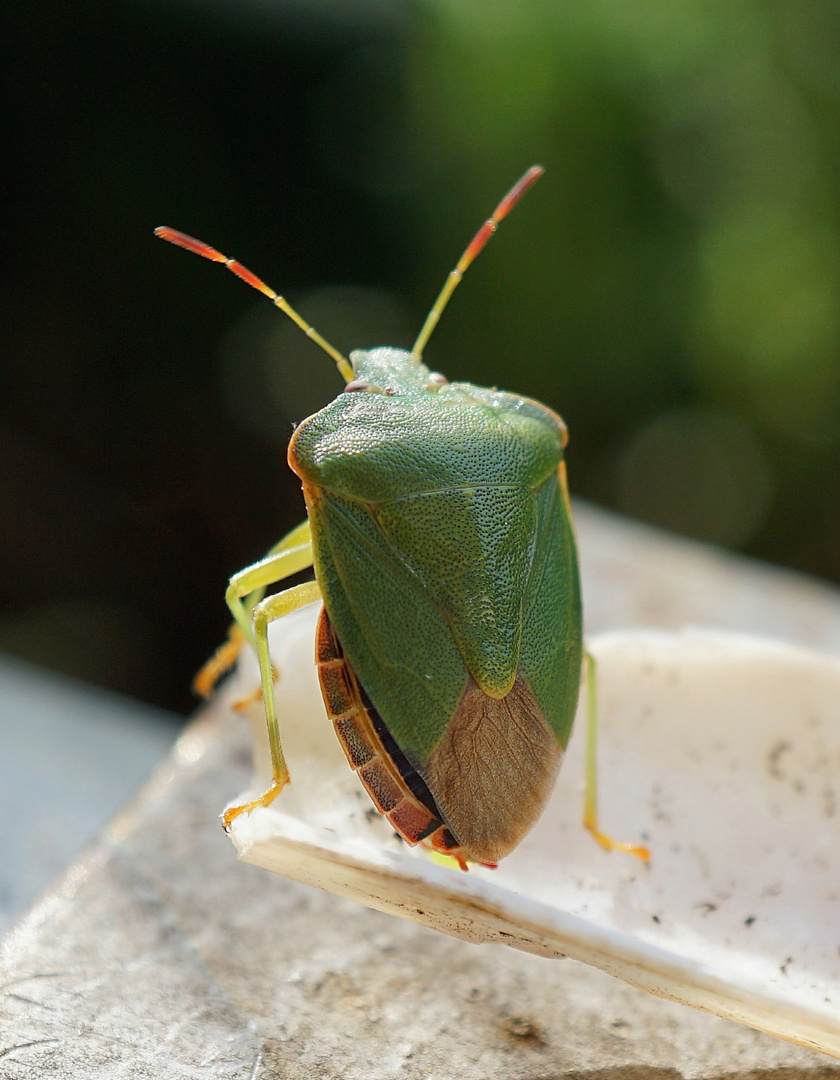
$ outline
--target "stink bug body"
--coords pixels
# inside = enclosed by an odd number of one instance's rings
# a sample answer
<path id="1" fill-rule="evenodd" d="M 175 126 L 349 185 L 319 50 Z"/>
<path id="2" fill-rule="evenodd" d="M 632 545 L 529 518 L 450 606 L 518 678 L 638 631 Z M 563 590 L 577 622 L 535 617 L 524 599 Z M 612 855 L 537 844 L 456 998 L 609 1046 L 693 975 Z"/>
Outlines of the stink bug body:
<path id="1" fill-rule="evenodd" d="M 225 821 L 274 799 L 289 778 L 280 740 L 267 635 L 268 623 L 320 597 L 324 603 L 315 646 L 323 699 L 347 756 L 375 804 L 408 843 L 424 843 L 459 860 L 493 864 L 511 852 L 543 811 L 568 741 L 577 705 L 583 657 L 579 579 L 563 461 L 567 430 L 559 416 L 534 400 L 466 383 L 451 383 L 421 363 L 424 346 L 457 283 L 510 209 L 543 172 L 535 165 L 514 186 L 473 239 L 437 299 L 411 352 L 389 347 L 352 352 L 348 361 L 250 271 L 203 243 L 164 227 L 157 234 L 225 266 L 269 297 L 335 359 L 347 385 L 337 399 L 298 426 L 289 444 L 288 463 L 302 481 L 308 519 L 257 563 L 232 577 L 226 597 L 235 620 L 232 637 L 198 677 L 205 692 L 232 663 L 242 640 L 250 640 L 259 658 L 273 769 L 273 784 L 257 801 L 227 810 Z M 316 579 L 263 599 L 265 588 L 311 565 Z M 615 846 L 595 825 L 594 784 L 589 784 L 587 824 L 605 846 Z M 594 707 L 593 716 L 589 779 L 594 781 Z"/>

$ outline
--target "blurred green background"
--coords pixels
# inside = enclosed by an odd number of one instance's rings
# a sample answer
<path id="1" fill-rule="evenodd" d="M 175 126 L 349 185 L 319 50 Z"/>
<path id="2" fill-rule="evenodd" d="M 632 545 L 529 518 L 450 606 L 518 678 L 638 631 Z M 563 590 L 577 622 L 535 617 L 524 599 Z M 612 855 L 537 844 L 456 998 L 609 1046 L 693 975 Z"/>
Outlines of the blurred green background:
<path id="1" fill-rule="evenodd" d="M 563 0 L 276 0 L 84 0 L 68 6 L 32 0 L 0 14 L 3 211 L 0 428 L 0 648 L 184 712 L 191 710 L 190 675 L 225 633 L 223 590 L 228 574 L 257 557 L 303 514 L 298 484 L 284 463 L 291 426 L 341 390 L 331 362 L 268 304 L 222 271 L 152 239 L 152 227 L 166 223 L 200 236 L 249 265 L 289 299 L 337 348 L 411 343 L 447 272 L 478 225 L 525 166 L 539 160 L 548 171 L 470 272 L 427 350 L 426 360 L 447 375 L 527 392 L 560 410 L 570 427 L 569 466 L 573 493 L 683 533 L 840 581 L 840 9 L 835 0 Z"/>

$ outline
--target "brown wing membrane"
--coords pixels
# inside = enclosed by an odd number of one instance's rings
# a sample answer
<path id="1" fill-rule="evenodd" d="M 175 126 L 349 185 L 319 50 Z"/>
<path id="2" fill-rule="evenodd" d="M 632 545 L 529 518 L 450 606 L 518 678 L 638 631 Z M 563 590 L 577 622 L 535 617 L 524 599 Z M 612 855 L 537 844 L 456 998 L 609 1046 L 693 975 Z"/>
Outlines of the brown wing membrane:
<path id="1" fill-rule="evenodd" d="M 501 699 L 488 696 L 471 679 L 450 724 L 424 767 L 425 778 L 445 819 L 470 857 L 477 861 L 496 862 L 511 852 L 535 823 L 550 796 L 563 753 L 535 697 L 519 675 L 509 693 Z"/>

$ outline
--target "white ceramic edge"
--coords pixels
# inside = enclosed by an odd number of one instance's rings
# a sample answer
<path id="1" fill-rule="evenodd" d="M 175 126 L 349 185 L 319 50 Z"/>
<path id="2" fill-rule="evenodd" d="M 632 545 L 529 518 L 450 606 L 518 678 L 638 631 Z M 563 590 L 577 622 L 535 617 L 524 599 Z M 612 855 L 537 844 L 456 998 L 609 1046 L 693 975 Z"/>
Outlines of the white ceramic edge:
<path id="1" fill-rule="evenodd" d="M 453 871 L 391 852 L 365 851 L 362 857 L 338 842 L 328 848 L 318 844 L 313 830 L 273 810 L 254 810 L 248 832 L 255 839 L 238 844 L 235 824 L 230 834 L 241 860 L 308 884 L 315 885 L 382 911 L 478 943 L 496 942 L 554 958 L 566 956 L 593 966 L 657 996 L 686 1004 L 836 1057 L 840 1057 L 840 1018 L 835 1014 L 792 1004 L 748 980 L 723 979 L 703 965 L 620 932 L 595 926 L 585 920 L 474 877 L 454 876 Z M 300 836 L 277 836 L 279 826 Z M 256 817 L 267 816 L 262 829 Z"/>
<path id="2" fill-rule="evenodd" d="M 652 994 L 707 1011 L 840 1059 L 840 1019 L 836 1012 L 795 1004 L 750 979 L 723 978 L 701 963 L 619 931 L 603 927 L 490 882 L 372 844 L 339 840 L 273 808 L 260 808 L 229 829 L 239 859 L 290 878 L 325 889 L 390 914 L 425 925 L 475 943 L 500 943 L 548 957 L 568 957 L 592 965 Z M 646 639 L 678 638 L 707 647 L 724 642 L 729 650 L 760 649 L 813 662 L 837 664 L 837 657 L 756 635 L 693 627 L 673 632 L 659 630 L 611 631 L 596 636 L 592 643 L 623 637 L 627 633 Z"/>

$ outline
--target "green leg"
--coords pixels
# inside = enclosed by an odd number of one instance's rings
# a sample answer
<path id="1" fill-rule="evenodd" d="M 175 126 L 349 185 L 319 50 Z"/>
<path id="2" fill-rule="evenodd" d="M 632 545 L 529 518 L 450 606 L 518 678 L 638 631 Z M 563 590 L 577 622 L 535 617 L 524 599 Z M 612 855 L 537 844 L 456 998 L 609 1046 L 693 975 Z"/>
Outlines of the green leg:
<path id="1" fill-rule="evenodd" d="M 642 846 L 616 841 L 600 830 L 598 822 L 597 791 L 597 667 L 595 659 L 587 650 L 585 656 L 585 684 L 587 719 L 585 767 L 584 826 L 601 846 L 607 850 L 619 850 L 634 855 L 646 862 L 650 861 L 650 851 Z"/>
<path id="2" fill-rule="evenodd" d="M 225 598 L 236 623 L 256 650 L 257 643 L 252 625 L 251 613 L 264 594 L 265 588 L 282 580 L 301 570 L 311 567 L 313 562 L 309 526 L 309 522 L 305 521 L 274 546 L 264 558 L 232 576 L 225 594 Z"/>
<path id="3" fill-rule="evenodd" d="M 223 822 L 226 828 L 236 816 L 244 812 L 248 812 L 259 806 L 268 806 L 290 779 L 282 748 L 273 689 L 274 674 L 269 650 L 268 624 L 320 598 L 320 591 L 316 581 L 311 581 L 296 586 L 267 598 L 257 604 L 253 612 L 253 632 L 259 662 L 262 692 L 272 765 L 272 782 L 268 789 L 252 802 L 230 808 L 223 816 Z"/>
<path id="4" fill-rule="evenodd" d="M 197 674 L 194 681 L 194 689 L 203 697 L 209 697 L 217 681 L 233 667 L 243 643 L 248 640 L 256 650 L 257 645 L 252 626 L 251 613 L 255 605 L 262 599 L 266 587 L 312 565 L 309 521 L 305 520 L 273 547 L 263 559 L 233 576 L 226 592 L 226 600 L 235 620 L 227 639 Z"/>

